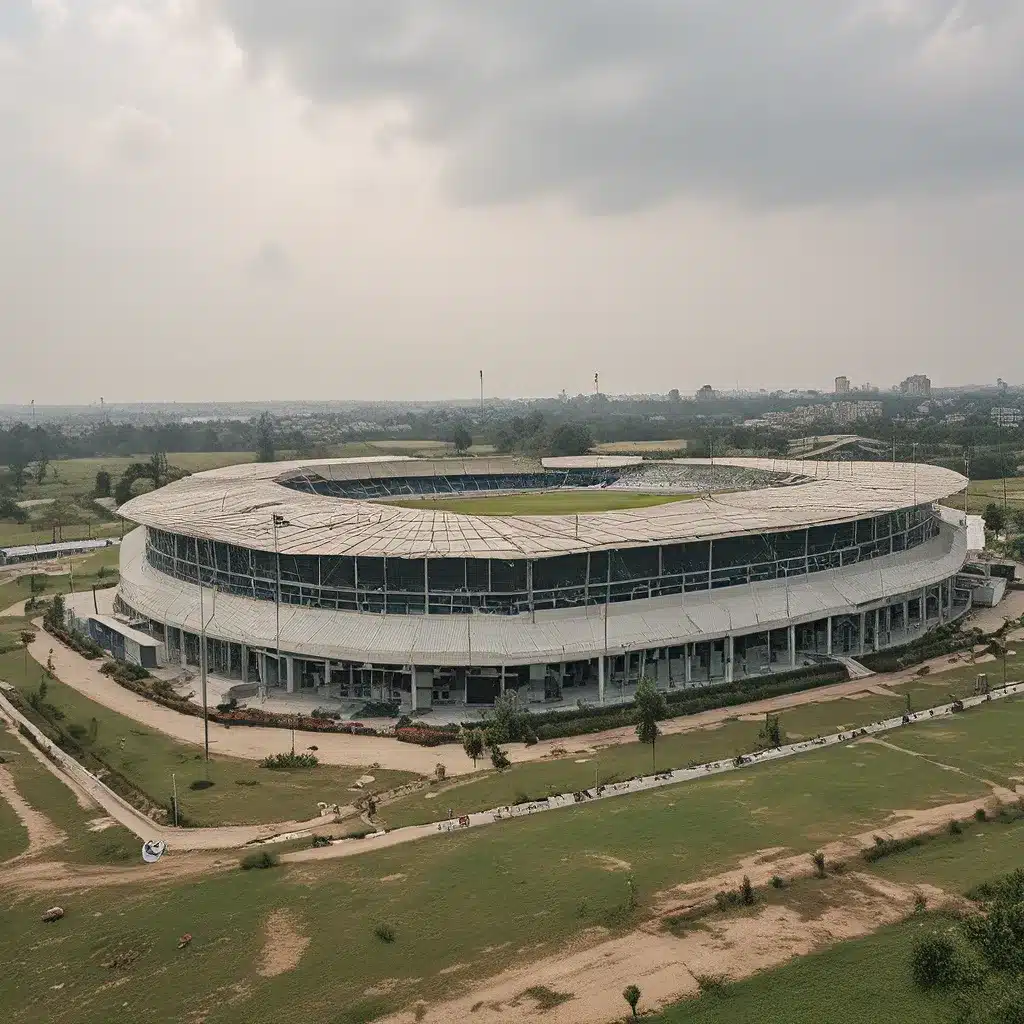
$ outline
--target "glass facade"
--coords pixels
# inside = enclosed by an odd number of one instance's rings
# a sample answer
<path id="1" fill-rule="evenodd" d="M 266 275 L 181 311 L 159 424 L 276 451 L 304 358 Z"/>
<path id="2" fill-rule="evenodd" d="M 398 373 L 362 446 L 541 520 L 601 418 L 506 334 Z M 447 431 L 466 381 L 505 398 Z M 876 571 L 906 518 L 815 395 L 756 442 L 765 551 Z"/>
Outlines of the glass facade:
<path id="1" fill-rule="evenodd" d="M 334 609 L 395 614 L 463 614 L 473 612 L 513 615 L 544 609 L 567 608 L 658 597 L 802 575 L 845 566 L 918 546 L 939 533 L 939 519 L 927 505 L 847 522 L 781 532 L 617 549 L 533 559 L 354 557 L 280 554 L 252 549 L 147 528 L 146 560 L 157 570 L 192 583 L 198 582 L 253 599 L 273 601 L 279 585 L 282 603 Z"/>

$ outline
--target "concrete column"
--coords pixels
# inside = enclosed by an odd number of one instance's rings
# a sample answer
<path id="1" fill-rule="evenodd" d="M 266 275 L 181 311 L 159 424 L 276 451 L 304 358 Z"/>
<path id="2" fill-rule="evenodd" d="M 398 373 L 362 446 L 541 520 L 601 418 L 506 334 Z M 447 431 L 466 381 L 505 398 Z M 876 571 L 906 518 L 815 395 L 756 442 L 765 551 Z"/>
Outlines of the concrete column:
<path id="1" fill-rule="evenodd" d="M 873 650 L 877 652 L 880 646 L 880 634 L 882 622 L 882 609 L 876 607 L 875 612 L 875 618 L 873 642 Z"/>
<path id="2" fill-rule="evenodd" d="M 688 643 L 684 645 L 684 681 L 686 685 L 690 685 L 692 681 L 692 672 L 691 655 L 692 645 Z"/>
<path id="3" fill-rule="evenodd" d="M 178 628 L 179 644 L 180 664 L 183 668 L 187 666 L 186 648 L 185 639 L 185 632 L 183 628 Z"/>
<path id="4" fill-rule="evenodd" d="M 248 683 L 249 650 L 247 645 L 243 644 L 240 647 L 241 675 L 241 680 L 243 684 Z"/>
<path id="5" fill-rule="evenodd" d="M 826 655 L 830 657 L 832 656 L 833 639 L 832 632 L 832 618 L 830 615 L 827 619 L 827 632 L 826 651 Z"/>
<path id="6" fill-rule="evenodd" d="M 285 661 L 286 679 L 286 692 L 290 694 L 295 692 L 294 663 L 293 655 L 284 656 Z"/>
<path id="7" fill-rule="evenodd" d="M 417 677 L 417 670 L 415 666 L 411 666 L 410 676 L 411 690 L 411 710 L 414 712 L 418 710 Z"/>
<path id="8" fill-rule="evenodd" d="M 790 668 L 795 668 L 797 663 L 796 650 L 796 629 L 795 625 L 789 625 L 788 630 L 788 644 L 790 663 Z"/>
<path id="9" fill-rule="evenodd" d="M 606 658 L 603 654 L 598 657 L 598 694 L 599 704 L 603 705 L 605 702 L 605 684 Z"/>
<path id="10" fill-rule="evenodd" d="M 927 588 L 922 588 L 919 596 L 920 604 L 920 620 L 923 629 L 927 622 Z"/>
<path id="11" fill-rule="evenodd" d="M 905 600 L 902 604 L 903 623 L 904 635 L 906 636 L 909 631 L 909 601 Z"/>
<path id="12" fill-rule="evenodd" d="M 505 690 L 505 667 L 503 664 L 500 668 L 500 694 L 504 696 Z"/>
<path id="13" fill-rule="evenodd" d="M 948 594 L 948 616 L 952 619 L 953 611 L 954 595 L 955 577 L 951 577 L 947 582 Z"/>
<path id="14" fill-rule="evenodd" d="M 730 634 L 727 638 L 724 650 L 725 664 L 725 681 L 730 684 L 733 680 L 734 637 Z"/>
<path id="15" fill-rule="evenodd" d="M 866 654 L 865 643 L 866 612 L 860 613 L 859 632 L 859 652 L 862 656 L 865 652 Z"/>

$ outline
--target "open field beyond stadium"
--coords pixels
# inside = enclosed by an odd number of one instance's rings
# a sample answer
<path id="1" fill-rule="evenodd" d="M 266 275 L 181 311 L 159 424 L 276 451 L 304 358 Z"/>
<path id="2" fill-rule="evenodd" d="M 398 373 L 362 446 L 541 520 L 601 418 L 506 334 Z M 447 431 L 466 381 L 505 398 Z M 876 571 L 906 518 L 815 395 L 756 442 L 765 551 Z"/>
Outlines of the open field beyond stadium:
<path id="1" fill-rule="evenodd" d="M 714 875 L 763 850 L 811 851 L 831 840 L 885 827 L 890 814 L 911 807 L 941 807 L 990 794 L 986 782 L 882 743 L 859 742 L 743 772 L 424 841 L 335 862 L 311 862 L 269 871 L 220 873 L 179 885 L 138 886 L 110 891 L 74 892 L 61 897 L 70 912 L 58 931 L 41 933 L 31 946 L 41 908 L 58 898 L 51 892 L 5 897 L 7 918 L 17 923 L 0 937 L 0 955 L 12 967 L 0 981 L 0 1002 L 25 1007 L 14 1020 L 106 1021 L 126 1003 L 139 1018 L 156 1019 L 171 1005 L 182 1018 L 201 1013 L 209 1021 L 295 1021 L 323 1011 L 323 998 L 330 991 L 332 1019 L 364 1022 L 417 1001 L 452 996 L 509 965 L 553 955 L 570 943 L 593 942 L 629 932 L 665 904 L 667 889 Z M 990 747 L 1006 716 L 1021 716 L 1024 704 L 1010 701 L 964 713 L 958 724 L 964 754 L 976 756 Z M 110 962 L 128 949 L 131 969 L 119 972 L 112 990 Z M 260 966 L 270 959 L 286 964 L 272 986 Z M 194 935 L 193 945 L 178 961 L 174 943 L 186 930 Z M 384 924 L 394 931 L 394 942 L 382 942 L 373 932 Z M 900 739 L 930 731 L 923 724 L 899 732 Z M 635 905 L 630 906 L 628 877 L 636 887 Z M 608 1017 L 621 1016 L 621 1007 L 612 1004 Z"/>

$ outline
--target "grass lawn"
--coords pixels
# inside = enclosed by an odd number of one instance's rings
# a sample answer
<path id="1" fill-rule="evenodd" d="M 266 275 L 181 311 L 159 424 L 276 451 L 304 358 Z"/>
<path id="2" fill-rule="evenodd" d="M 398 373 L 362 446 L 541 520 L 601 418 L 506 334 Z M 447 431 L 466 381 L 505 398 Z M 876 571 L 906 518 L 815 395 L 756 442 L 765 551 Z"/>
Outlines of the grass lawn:
<path id="1" fill-rule="evenodd" d="M 126 829 L 116 823 L 97 831 L 87 825 L 105 817 L 105 812 L 97 807 L 82 808 L 69 788 L 49 771 L 17 738 L 10 730 L 0 731 L 0 752 L 19 792 L 25 801 L 41 812 L 66 833 L 66 841 L 58 847 L 44 851 L 43 857 L 76 863 L 113 863 L 133 861 L 139 858 L 140 842 Z M 4 812 L 14 814 L 0 796 L 0 861 L 11 855 L 5 851 Z M 22 837 L 21 848 L 13 851 L 20 854 L 27 846 L 27 834 L 14 818 Z"/>
<path id="2" fill-rule="evenodd" d="M 53 542 L 52 528 L 44 522 L 41 512 L 25 523 L 18 524 L 7 521 L 0 522 L 0 547 L 11 547 L 35 544 L 47 544 Z M 121 527 L 119 523 L 95 519 L 89 528 L 83 522 L 65 526 L 61 535 L 64 541 L 116 537 L 120 535 Z"/>
<path id="3" fill-rule="evenodd" d="M 670 440 L 620 441 L 599 443 L 590 450 L 597 454 L 635 454 L 674 452 L 685 450 L 689 443 L 684 439 L 672 439 Z"/>
<path id="4" fill-rule="evenodd" d="M 950 1021 L 945 1005 L 915 989 L 909 977 L 909 957 L 921 933 L 945 925 L 947 918 L 930 914 L 895 924 L 863 939 L 850 941 L 728 986 L 719 994 L 683 1001 L 650 1019 L 657 1024 L 761 1024 L 769 1020 L 796 1024 L 873 1024 L 884 1006 L 886 1019 L 894 1024 Z M 1024 820 L 1007 825 L 997 821 L 982 824 L 966 823 L 962 836 L 938 836 L 923 845 L 883 859 L 870 866 L 871 873 L 909 885 L 928 882 L 954 894 L 963 894 L 979 883 L 993 879 L 1024 866 Z M 792 891 L 807 883 L 801 879 Z M 867 865 L 857 864 L 856 870 L 865 870 Z"/>
<path id="5" fill-rule="evenodd" d="M 944 919 L 930 914 L 881 929 L 875 934 L 796 959 L 786 965 L 726 986 L 723 990 L 679 1003 L 648 1019 L 652 1024 L 761 1024 L 877 1024 L 883 1014 L 888 1024 L 938 1024 L 949 1020 L 942 1003 L 916 990 L 909 976 L 909 956 L 920 934 L 929 931 Z"/>
<path id="6" fill-rule="evenodd" d="M 46 700 L 65 714 L 64 725 L 75 724 L 87 727 L 93 717 L 98 724 L 97 740 L 86 748 L 156 801 L 169 806 L 172 792 L 172 773 L 177 787 L 179 808 L 185 820 L 194 825 L 245 824 L 308 819 L 318 814 L 317 801 L 350 805 L 361 793 L 348 789 L 367 769 L 323 765 L 310 769 L 275 771 L 259 767 L 256 761 L 217 756 L 214 750 L 208 766 L 202 755 L 202 719 L 194 718 L 196 746 L 181 743 L 100 705 L 55 679 L 47 684 Z M 40 667 L 29 658 L 27 675 L 23 652 L 13 651 L 0 656 L 0 678 L 12 683 L 25 695 L 39 687 Z M 374 782 L 363 792 L 390 788 L 416 777 L 408 773 L 373 769 Z M 280 751 L 291 749 L 288 730 L 281 730 Z M 191 784 L 208 780 L 215 783 L 209 789 L 193 790 Z"/>
<path id="7" fill-rule="evenodd" d="M 990 780 L 1011 789 L 1024 781 L 1024 702 L 1013 697 L 991 703 L 985 710 L 984 717 L 969 712 L 959 716 L 921 723 L 921 727 L 892 733 L 886 738 L 903 748 L 914 751 L 941 763 L 950 765 L 973 776 Z M 984 742 L 977 742 L 979 722 L 984 723 Z"/>
<path id="8" fill-rule="evenodd" d="M 823 751 L 722 779 L 710 779 L 597 805 L 587 805 L 332 862 L 206 878 L 172 889 L 75 894 L 72 914 L 60 932 L 39 931 L 38 914 L 46 898 L 21 900 L 0 937 L 0 960 L 9 965 L 0 977 L 0 1004 L 21 1008 L 13 1021 L 104 1021 L 128 1009 L 135 1019 L 189 1019 L 205 1010 L 208 1022 L 300 1021 L 329 1012 L 331 1021 L 360 1022 L 423 998 L 449 993 L 453 984 L 492 975 L 526 952 L 560 948 L 587 926 L 628 927 L 660 889 L 728 867 L 740 856 L 774 844 L 809 852 L 825 839 L 871 827 L 896 808 L 960 799 L 983 792 L 981 785 L 887 748 L 860 746 Z M 267 982 L 253 968 L 268 913 L 287 907 L 297 930 L 313 939 L 296 970 Z M 119 987 L 110 989 L 111 972 L 98 966 L 121 947 L 141 951 Z M 602 856 L 627 860 L 641 907 L 629 912 L 624 872 L 608 870 Z M 177 954 L 174 940 L 186 930 L 196 937 L 187 955 Z M 382 943 L 373 933 L 382 922 L 394 929 L 395 943 Z M 455 975 L 439 973 L 458 963 L 466 966 Z"/>
<path id="9" fill-rule="evenodd" d="M 633 509 L 687 500 L 696 496 L 675 494 L 650 494 L 605 490 L 580 490 L 552 491 L 467 498 L 411 499 L 405 500 L 389 499 L 380 503 L 424 510 L 437 510 L 469 515 L 562 515 Z"/>
<path id="10" fill-rule="evenodd" d="M 1004 481 L 1000 479 L 971 481 L 969 492 L 968 506 L 970 514 L 982 514 L 988 504 L 993 503 L 1003 507 Z M 1024 508 L 1024 477 L 1007 477 L 1005 482 L 1007 507 L 1011 510 L 1015 508 Z M 947 498 L 942 503 L 962 513 L 964 506 L 962 491 L 957 495 Z"/>

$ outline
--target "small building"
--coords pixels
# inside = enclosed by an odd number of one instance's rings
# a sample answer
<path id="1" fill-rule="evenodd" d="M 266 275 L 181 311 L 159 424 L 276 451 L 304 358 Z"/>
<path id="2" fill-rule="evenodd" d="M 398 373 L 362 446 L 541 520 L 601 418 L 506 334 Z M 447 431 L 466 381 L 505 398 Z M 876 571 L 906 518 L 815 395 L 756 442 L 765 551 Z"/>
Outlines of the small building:
<path id="1" fill-rule="evenodd" d="M 87 553 L 118 544 L 118 539 L 90 539 L 33 545 L 26 545 L 0 548 L 0 566 L 52 559 Z"/>
<path id="2" fill-rule="evenodd" d="M 834 394 L 847 394 L 851 390 L 849 378 L 847 376 L 844 375 L 835 377 L 834 386 Z"/>
<path id="3" fill-rule="evenodd" d="M 165 663 L 164 643 L 130 626 L 111 616 L 95 614 L 88 617 L 88 631 L 93 640 L 119 660 L 148 669 L 154 669 Z"/>

